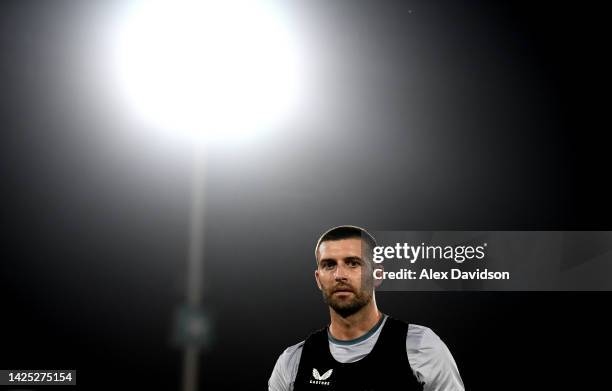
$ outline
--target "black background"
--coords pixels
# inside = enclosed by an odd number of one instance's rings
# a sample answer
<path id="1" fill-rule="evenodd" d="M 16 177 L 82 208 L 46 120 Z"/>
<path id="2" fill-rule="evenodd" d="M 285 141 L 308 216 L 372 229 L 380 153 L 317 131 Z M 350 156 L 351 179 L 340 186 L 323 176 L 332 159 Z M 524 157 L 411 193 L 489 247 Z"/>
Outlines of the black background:
<path id="1" fill-rule="evenodd" d="M 207 158 L 206 301 L 216 332 L 201 360 L 201 389 L 264 389 L 278 354 L 327 322 L 327 311 L 314 284 L 312 251 L 318 234 L 336 224 L 358 224 L 374 230 L 611 230 L 609 142 L 608 22 L 601 3 L 461 2 L 345 2 L 301 2 L 294 7 L 314 32 L 315 49 L 328 54 L 319 62 L 321 107 L 327 108 L 319 118 L 275 135 L 274 142 L 243 149 L 228 147 L 211 150 Z M 0 369 L 75 368 L 80 389 L 138 388 L 179 389 L 182 352 L 172 345 L 172 318 L 183 297 L 189 206 L 189 159 L 171 165 L 155 164 L 161 154 L 157 148 L 130 142 L 110 114 L 113 110 L 85 79 L 82 59 L 92 59 L 85 43 L 93 17 L 109 3 L 3 1 L 0 14 L 2 161 L 3 237 L 1 270 Z M 376 296 L 382 312 L 432 328 L 449 346 L 468 390 L 605 388 L 610 347 L 609 292 L 381 292 Z M 109 141 L 100 143 L 100 134 L 109 134 Z"/>

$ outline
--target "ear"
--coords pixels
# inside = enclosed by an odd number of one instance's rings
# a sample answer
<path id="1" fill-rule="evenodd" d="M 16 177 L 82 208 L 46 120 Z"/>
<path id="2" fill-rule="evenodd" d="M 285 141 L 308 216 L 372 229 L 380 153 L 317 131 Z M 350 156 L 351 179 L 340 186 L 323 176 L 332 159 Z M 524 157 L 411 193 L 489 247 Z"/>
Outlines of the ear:
<path id="1" fill-rule="evenodd" d="M 373 269 L 373 272 L 377 275 L 381 277 L 382 277 L 382 272 L 384 271 L 384 267 L 381 262 L 381 264 L 376 264 Z M 378 279 L 379 278 L 374 278 L 374 287 L 375 289 L 379 288 L 384 280 L 382 278 Z M 377 273 L 377 270 L 381 270 L 379 271 Z"/>
<path id="2" fill-rule="evenodd" d="M 315 278 L 317 285 L 320 291 L 321 290 L 322 290 L 321 284 L 319 278 L 319 273 L 318 269 L 316 270 L 315 271 Z"/>

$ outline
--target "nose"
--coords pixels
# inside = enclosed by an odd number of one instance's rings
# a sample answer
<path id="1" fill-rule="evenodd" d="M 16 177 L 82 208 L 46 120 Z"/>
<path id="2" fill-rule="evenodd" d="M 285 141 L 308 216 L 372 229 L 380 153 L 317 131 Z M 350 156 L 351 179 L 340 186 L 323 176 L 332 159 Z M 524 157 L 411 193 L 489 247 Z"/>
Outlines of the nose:
<path id="1" fill-rule="evenodd" d="M 336 281 L 345 281 L 348 279 L 347 268 L 344 264 L 340 264 L 335 268 L 334 277 Z"/>

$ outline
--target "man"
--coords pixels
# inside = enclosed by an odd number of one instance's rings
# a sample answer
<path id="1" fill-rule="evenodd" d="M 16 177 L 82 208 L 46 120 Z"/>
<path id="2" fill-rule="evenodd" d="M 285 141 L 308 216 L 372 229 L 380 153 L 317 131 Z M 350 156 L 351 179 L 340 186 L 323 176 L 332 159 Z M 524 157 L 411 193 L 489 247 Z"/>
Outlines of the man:
<path id="1" fill-rule="evenodd" d="M 427 327 L 405 323 L 379 312 L 376 302 L 374 288 L 382 282 L 373 277 L 374 264 L 372 260 L 373 249 L 376 245 L 374 238 L 364 229 L 353 226 L 341 226 L 332 229 L 323 234 L 317 243 L 315 250 L 317 265 L 315 277 L 318 286 L 329 309 L 331 322 L 328 327 L 311 334 L 306 340 L 286 349 L 278 359 L 268 383 L 269 391 L 334 390 L 436 390 L 463 391 L 464 387 L 455 363 L 447 347 L 435 333 Z"/>

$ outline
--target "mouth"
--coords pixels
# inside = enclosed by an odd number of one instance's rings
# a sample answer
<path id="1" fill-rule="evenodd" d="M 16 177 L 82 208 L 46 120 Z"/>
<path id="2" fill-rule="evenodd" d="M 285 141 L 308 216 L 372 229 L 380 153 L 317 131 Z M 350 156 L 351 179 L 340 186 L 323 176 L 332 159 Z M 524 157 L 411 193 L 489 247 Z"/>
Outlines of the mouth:
<path id="1" fill-rule="evenodd" d="M 338 289 L 334 290 L 333 294 L 342 294 L 353 293 L 353 291 L 349 289 L 345 288 L 341 289 Z"/>

